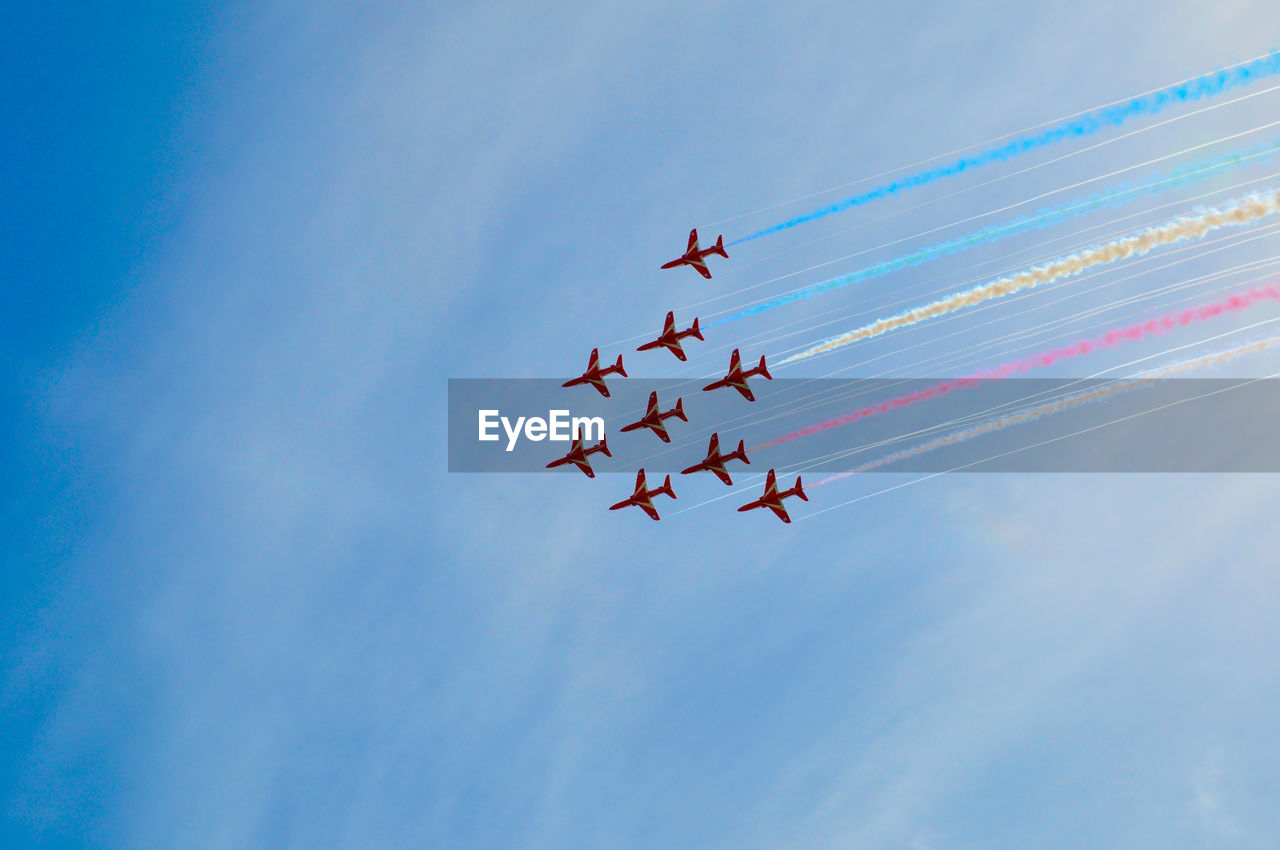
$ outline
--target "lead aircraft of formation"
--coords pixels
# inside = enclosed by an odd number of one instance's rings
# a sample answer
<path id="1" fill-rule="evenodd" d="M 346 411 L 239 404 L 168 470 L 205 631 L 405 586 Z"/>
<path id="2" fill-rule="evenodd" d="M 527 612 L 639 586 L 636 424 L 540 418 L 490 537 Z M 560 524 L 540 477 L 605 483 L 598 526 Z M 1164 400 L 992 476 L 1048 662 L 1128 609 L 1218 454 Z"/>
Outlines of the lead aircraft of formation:
<path id="1" fill-rule="evenodd" d="M 705 278 L 710 279 L 712 276 L 703 258 L 713 254 L 717 254 L 727 259 L 728 255 L 724 248 L 722 235 L 718 237 L 716 244 L 709 248 L 700 250 L 696 228 L 691 230 L 686 250 L 683 255 L 662 265 L 663 269 L 672 268 L 682 265 L 688 265 L 695 269 Z"/>

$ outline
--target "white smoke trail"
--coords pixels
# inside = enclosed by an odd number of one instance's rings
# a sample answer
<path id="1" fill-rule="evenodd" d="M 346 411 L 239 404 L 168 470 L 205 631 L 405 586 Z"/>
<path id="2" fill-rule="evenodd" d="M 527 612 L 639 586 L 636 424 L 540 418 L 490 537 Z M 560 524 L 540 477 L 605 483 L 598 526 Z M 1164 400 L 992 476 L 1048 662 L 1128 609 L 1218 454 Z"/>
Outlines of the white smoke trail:
<path id="1" fill-rule="evenodd" d="M 1244 225 L 1280 211 L 1280 190 L 1269 190 L 1247 196 L 1220 208 L 1211 208 L 1193 216 L 1184 216 L 1111 242 L 1089 248 L 1033 268 L 961 291 L 888 318 L 880 319 L 831 339 L 779 361 L 782 365 L 807 359 L 848 345 L 1026 289 L 1033 288 L 1079 274 L 1089 269 L 1147 253 L 1156 248 L 1203 237 L 1210 232 L 1223 228 Z"/>

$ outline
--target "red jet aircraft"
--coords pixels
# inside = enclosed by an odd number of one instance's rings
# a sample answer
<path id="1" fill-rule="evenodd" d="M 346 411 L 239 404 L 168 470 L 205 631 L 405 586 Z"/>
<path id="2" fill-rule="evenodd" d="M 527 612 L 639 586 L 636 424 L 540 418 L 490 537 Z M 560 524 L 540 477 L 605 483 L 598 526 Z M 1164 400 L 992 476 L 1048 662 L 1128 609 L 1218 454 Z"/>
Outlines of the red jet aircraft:
<path id="1" fill-rule="evenodd" d="M 628 498 L 611 506 L 608 510 L 616 510 L 630 506 L 638 506 L 655 521 L 661 519 L 651 500 L 653 496 L 664 493 L 673 499 L 677 498 L 671 487 L 670 475 L 667 475 L 662 486 L 651 490 L 647 490 L 644 469 L 642 468 L 638 471 L 634 493 Z"/>
<path id="2" fill-rule="evenodd" d="M 679 341 L 684 338 L 693 337 L 703 340 L 698 323 L 698 317 L 694 318 L 691 327 L 683 331 L 676 332 L 673 312 L 668 312 L 663 330 L 659 337 L 638 347 L 637 351 L 651 350 L 661 346 L 668 349 L 682 362 L 686 360 L 686 356 Z"/>
<path id="3" fill-rule="evenodd" d="M 738 349 L 732 351 L 729 370 L 724 378 L 704 387 L 702 391 L 709 391 L 723 387 L 731 387 L 735 389 L 746 399 L 753 402 L 755 398 L 747 383 L 747 378 L 758 374 L 771 381 L 772 377 L 768 371 L 764 357 L 762 354 L 758 366 L 744 372 L 741 367 L 741 361 Z"/>
<path id="4" fill-rule="evenodd" d="M 681 471 L 682 475 L 704 470 L 713 472 L 724 484 L 732 486 L 732 480 L 725 468 L 726 461 L 737 458 L 749 466 L 750 462 L 746 455 L 744 442 L 740 440 L 737 450 L 726 454 L 721 454 L 718 439 L 718 433 L 712 433 L 706 458 L 702 461 Z"/>
<path id="5" fill-rule="evenodd" d="M 771 468 L 768 472 L 763 496 L 759 499 L 748 503 L 738 508 L 738 512 L 767 507 L 785 523 L 790 523 L 791 519 L 782 503 L 784 499 L 794 495 L 805 501 L 809 501 L 802 489 L 801 479 L 798 475 L 793 489 L 781 491 L 777 490 L 775 470 Z"/>
<path id="6" fill-rule="evenodd" d="M 625 426 L 620 429 L 623 433 L 645 427 L 654 431 L 663 442 L 671 442 L 662 420 L 673 417 L 677 417 L 683 421 L 688 421 L 683 411 L 682 404 L 682 399 L 678 398 L 674 407 L 668 411 L 659 411 L 656 390 L 650 396 L 646 412 L 640 420 Z"/>
<path id="7" fill-rule="evenodd" d="M 610 393 L 603 379 L 605 375 L 617 373 L 623 377 L 628 377 L 623 367 L 622 355 L 618 356 L 615 365 L 602 369 L 600 367 L 598 349 L 593 349 L 590 355 L 588 368 L 581 376 L 562 383 L 562 387 L 570 387 L 588 383 L 595 387 L 604 397 L 609 397 Z"/>
<path id="8" fill-rule="evenodd" d="M 613 457 L 607 446 L 606 438 L 602 437 L 599 443 L 589 448 L 584 448 L 582 436 L 578 436 L 574 440 L 568 453 L 564 457 L 554 460 L 546 465 L 548 469 L 558 467 L 572 462 L 589 478 L 594 478 L 595 474 L 588 459 L 589 454 L 602 453 L 607 457 Z"/>
<path id="9" fill-rule="evenodd" d="M 663 269 L 671 268 L 681 265 L 690 265 L 706 278 L 710 280 L 711 274 L 706 265 L 703 258 L 712 254 L 718 254 L 727 260 L 728 256 L 723 244 L 723 236 L 719 236 L 715 245 L 706 249 L 699 249 L 697 232 L 695 227 L 690 233 L 686 252 L 680 257 L 662 265 Z"/>

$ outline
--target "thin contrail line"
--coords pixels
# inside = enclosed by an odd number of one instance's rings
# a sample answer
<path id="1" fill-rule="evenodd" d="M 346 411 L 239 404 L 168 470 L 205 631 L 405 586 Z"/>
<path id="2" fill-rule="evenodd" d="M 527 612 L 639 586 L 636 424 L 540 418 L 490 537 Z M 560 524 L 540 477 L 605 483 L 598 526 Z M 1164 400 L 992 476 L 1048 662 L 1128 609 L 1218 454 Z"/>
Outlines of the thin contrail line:
<path id="1" fill-rule="evenodd" d="M 1224 364 L 1240 357 L 1264 352 L 1280 344 L 1280 335 L 1157 369 L 1131 379 L 1090 389 L 1031 409 L 1009 414 L 885 456 L 855 468 L 818 481 L 813 488 L 975 438 L 990 433 L 1029 422 L 1088 403 L 1092 403 L 1148 386 L 1157 381 L 1175 376 L 1191 370 Z"/>

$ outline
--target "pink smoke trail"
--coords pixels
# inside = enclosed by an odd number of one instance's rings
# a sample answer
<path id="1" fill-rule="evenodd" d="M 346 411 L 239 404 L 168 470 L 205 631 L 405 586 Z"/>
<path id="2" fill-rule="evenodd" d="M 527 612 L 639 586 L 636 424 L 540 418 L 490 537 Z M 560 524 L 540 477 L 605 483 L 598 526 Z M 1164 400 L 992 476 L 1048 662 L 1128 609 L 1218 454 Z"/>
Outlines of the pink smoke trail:
<path id="1" fill-rule="evenodd" d="M 1255 342 L 1241 344 L 1228 350 L 1176 363 L 1147 372 L 1135 378 L 1094 388 L 1044 404 L 1038 407 L 1009 414 L 885 456 L 848 471 L 835 474 L 810 485 L 809 490 L 902 460 L 966 441 L 996 431 L 1028 422 L 1084 404 L 1095 402 L 1149 385 L 1153 382 L 1189 371 L 1224 364 L 1237 358 L 1267 351 L 1280 345 L 1280 335 Z"/>
<path id="2" fill-rule="evenodd" d="M 1154 318 L 1141 323 L 1114 329 L 1098 337 L 1083 340 L 984 370 L 965 377 L 950 380 L 897 397 L 870 405 L 841 416 L 803 428 L 754 447 L 751 451 L 787 442 L 908 406 L 986 381 L 999 379 L 1052 365 L 1062 360 L 1078 357 L 1103 349 L 1161 334 L 1173 329 L 1244 309 L 1264 300 L 1280 300 L 1280 282 L 1265 287 L 1248 289 L 1219 301 Z"/>

